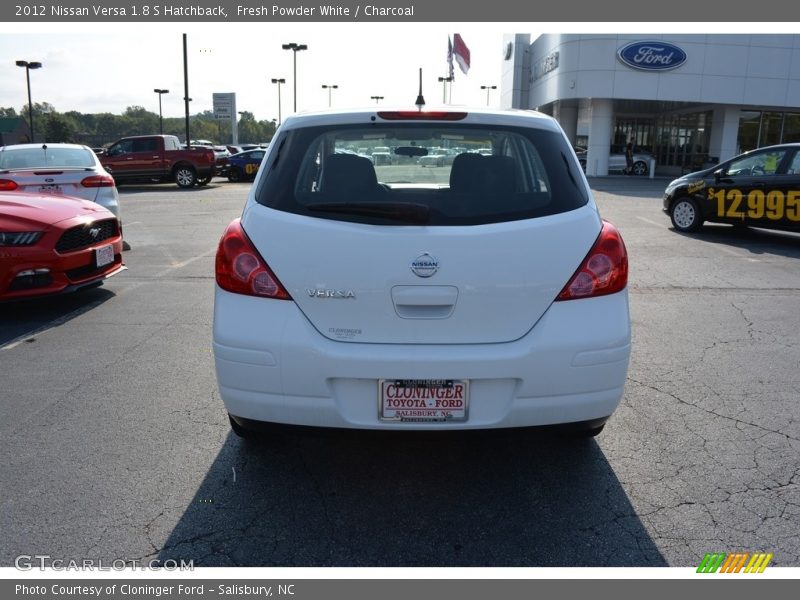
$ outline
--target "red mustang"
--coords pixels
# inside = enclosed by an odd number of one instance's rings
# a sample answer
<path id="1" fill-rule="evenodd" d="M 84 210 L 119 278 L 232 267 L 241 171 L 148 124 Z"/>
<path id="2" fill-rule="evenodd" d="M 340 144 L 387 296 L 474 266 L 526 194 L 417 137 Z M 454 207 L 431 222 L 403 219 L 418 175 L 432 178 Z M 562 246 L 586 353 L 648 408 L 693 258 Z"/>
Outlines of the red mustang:
<path id="1" fill-rule="evenodd" d="M 0 301 L 43 296 L 73 291 L 88 285 L 96 284 L 125 269 L 122 260 L 122 233 L 119 222 L 111 212 L 96 203 L 71 197 L 42 194 L 0 193 Z"/>

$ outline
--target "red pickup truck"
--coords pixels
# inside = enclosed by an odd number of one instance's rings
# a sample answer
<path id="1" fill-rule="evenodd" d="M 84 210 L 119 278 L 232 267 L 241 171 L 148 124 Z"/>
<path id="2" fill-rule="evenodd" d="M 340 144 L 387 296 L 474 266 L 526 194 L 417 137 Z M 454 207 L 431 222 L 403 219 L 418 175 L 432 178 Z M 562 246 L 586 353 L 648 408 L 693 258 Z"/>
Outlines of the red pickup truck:
<path id="1" fill-rule="evenodd" d="M 177 137 L 169 135 L 129 136 L 112 144 L 99 158 L 103 166 L 114 178 L 117 183 L 136 181 L 174 181 L 180 188 L 189 188 L 195 185 L 206 185 L 215 174 L 215 156 L 213 150 L 204 148 L 183 149 Z"/>

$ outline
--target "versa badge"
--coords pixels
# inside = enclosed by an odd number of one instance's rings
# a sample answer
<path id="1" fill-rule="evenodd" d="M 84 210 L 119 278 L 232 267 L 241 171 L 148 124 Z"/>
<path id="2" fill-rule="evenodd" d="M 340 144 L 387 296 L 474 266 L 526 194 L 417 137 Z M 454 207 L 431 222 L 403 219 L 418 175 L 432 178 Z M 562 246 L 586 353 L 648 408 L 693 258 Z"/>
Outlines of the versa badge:
<path id="1" fill-rule="evenodd" d="M 344 299 L 355 298 L 355 293 L 351 290 L 325 289 L 307 289 L 306 291 L 310 297 L 323 298 L 335 298 Z"/>

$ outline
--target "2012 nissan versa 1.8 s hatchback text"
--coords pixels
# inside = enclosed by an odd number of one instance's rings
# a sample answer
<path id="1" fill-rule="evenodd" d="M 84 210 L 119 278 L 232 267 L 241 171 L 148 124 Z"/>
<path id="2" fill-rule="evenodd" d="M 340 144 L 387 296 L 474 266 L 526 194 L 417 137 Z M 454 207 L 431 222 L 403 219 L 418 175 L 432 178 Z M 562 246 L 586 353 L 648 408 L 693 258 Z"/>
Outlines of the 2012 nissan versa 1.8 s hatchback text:
<path id="1" fill-rule="evenodd" d="M 245 435 L 264 422 L 318 427 L 393 430 L 489 429 L 563 424 L 588 435 L 596 435 L 621 401 L 629 360 L 630 344 L 626 249 L 618 231 L 600 217 L 575 154 L 556 121 L 530 111 L 456 111 L 449 109 L 310 113 L 290 117 L 282 124 L 259 170 L 242 215 L 223 233 L 216 259 L 216 293 L 214 315 L 214 354 L 219 388 L 236 434 Z M 424 167 L 420 159 L 441 148 L 458 151 L 451 164 Z M 369 158 L 374 147 L 389 147 L 393 160 L 375 164 Z"/>

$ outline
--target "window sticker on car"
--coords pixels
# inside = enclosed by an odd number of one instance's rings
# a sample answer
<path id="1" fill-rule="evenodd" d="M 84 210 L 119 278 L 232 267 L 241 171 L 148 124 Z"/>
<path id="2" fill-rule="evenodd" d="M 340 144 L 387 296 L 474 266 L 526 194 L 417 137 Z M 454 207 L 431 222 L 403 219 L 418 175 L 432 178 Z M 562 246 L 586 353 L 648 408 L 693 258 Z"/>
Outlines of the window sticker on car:
<path id="1" fill-rule="evenodd" d="M 717 201 L 717 217 L 759 219 L 766 218 L 772 220 L 788 219 L 792 221 L 800 221 L 800 190 L 792 190 L 785 193 L 781 190 L 766 191 L 758 189 L 751 190 L 747 195 L 746 199 L 741 189 L 727 189 L 717 190 L 708 188 L 708 198 Z"/>
<path id="2" fill-rule="evenodd" d="M 701 190 L 705 187 L 705 180 L 699 180 L 695 181 L 689 183 L 687 189 L 687 193 L 692 194 L 697 192 Z"/>

